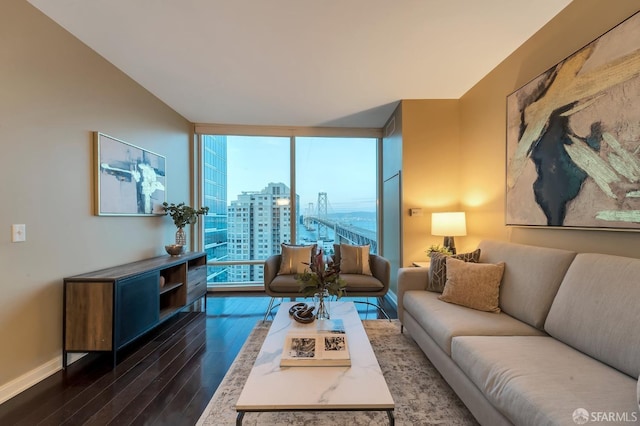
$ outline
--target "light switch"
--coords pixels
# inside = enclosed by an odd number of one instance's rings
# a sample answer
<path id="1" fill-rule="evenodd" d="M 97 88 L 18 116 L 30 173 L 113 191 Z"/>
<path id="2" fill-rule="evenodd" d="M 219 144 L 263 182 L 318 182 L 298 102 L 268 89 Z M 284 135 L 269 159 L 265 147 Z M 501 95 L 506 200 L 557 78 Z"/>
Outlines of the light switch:
<path id="1" fill-rule="evenodd" d="M 423 216 L 423 213 L 421 208 L 411 208 L 409 214 L 410 212 L 410 216 Z"/>
<path id="2" fill-rule="evenodd" d="M 26 225 L 24 224 L 13 224 L 12 227 L 12 242 L 24 242 L 26 239 Z"/>

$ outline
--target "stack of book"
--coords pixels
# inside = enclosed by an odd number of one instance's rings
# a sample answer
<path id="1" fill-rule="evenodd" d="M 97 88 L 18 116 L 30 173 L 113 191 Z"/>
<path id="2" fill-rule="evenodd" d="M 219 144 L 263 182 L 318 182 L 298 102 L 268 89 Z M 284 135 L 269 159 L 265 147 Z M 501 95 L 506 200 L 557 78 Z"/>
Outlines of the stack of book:
<path id="1" fill-rule="evenodd" d="M 281 358 L 280 366 L 350 366 L 351 362 L 348 345 L 347 338 L 342 320 L 341 319 L 317 321 L 317 329 L 302 330 L 292 331 L 287 334 Z"/>

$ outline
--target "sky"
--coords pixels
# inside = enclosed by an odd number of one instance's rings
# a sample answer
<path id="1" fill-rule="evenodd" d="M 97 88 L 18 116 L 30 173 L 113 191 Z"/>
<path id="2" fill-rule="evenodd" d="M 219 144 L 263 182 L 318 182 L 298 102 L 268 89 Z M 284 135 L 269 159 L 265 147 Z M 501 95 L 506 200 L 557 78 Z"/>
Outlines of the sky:
<path id="1" fill-rule="evenodd" d="M 318 192 L 326 192 L 328 201 L 327 213 L 334 213 L 356 211 L 376 211 L 376 138 L 334 138 L 296 137 L 296 163 L 297 193 L 300 197 L 301 214 L 305 214 L 310 202 L 317 209 Z M 281 182 L 290 187 L 290 169 L 289 160 L 290 150 L 288 137 L 261 137 L 227 136 L 227 202 L 235 200 L 242 191 L 261 191 L 271 182 Z"/>

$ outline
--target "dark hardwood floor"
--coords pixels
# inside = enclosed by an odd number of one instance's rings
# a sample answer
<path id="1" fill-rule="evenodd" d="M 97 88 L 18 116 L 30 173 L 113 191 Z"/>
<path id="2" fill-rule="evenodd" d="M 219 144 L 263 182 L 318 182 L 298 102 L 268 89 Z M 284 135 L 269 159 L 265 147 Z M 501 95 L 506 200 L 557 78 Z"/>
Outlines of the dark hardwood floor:
<path id="1" fill-rule="evenodd" d="M 262 320 L 270 299 L 265 296 L 227 296 L 209 294 L 206 312 L 182 312 L 118 353 L 118 365 L 112 369 L 111 357 L 91 354 L 0 405 L 0 425 L 129 425 L 191 425 L 195 424 L 257 321 Z M 362 319 L 374 319 L 380 316 L 378 309 L 364 304 L 355 304 Z M 386 302 L 384 308 L 391 317 L 396 317 L 395 309 Z"/>

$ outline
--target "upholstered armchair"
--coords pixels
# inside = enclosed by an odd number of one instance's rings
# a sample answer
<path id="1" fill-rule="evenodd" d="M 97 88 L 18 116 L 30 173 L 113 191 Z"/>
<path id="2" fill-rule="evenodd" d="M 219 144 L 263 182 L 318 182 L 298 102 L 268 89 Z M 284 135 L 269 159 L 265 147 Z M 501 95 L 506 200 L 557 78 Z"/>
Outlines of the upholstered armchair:
<path id="1" fill-rule="evenodd" d="M 367 302 L 358 302 L 375 306 L 388 318 L 387 314 L 381 307 L 381 301 L 389 290 L 391 265 L 387 259 L 379 255 L 366 253 L 364 270 L 358 270 L 363 266 L 353 262 L 352 253 L 347 254 L 351 257 L 343 259 L 340 250 L 340 244 L 335 244 L 334 249 L 334 261 L 341 263 L 341 269 L 340 278 L 346 282 L 346 297 L 378 297 L 378 305 Z M 284 258 L 287 263 L 283 268 L 283 254 L 271 255 L 264 263 L 264 284 L 266 294 L 272 297 L 267 311 L 265 315 L 265 321 L 273 308 L 275 298 L 298 298 L 303 297 L 300 291 L 300 285 L 296 279 L 296 274 L 302 272 L 302 268 L 297 271 L 293 265 L 297 259 L 292 260 L 291 256 L 286 253 Z M 341 245 L 350 251 L 358 246 Z M 348 267 L 342 272 L 343 265 Z M 310 258 L 303 261 L 309 262 Z"/>

